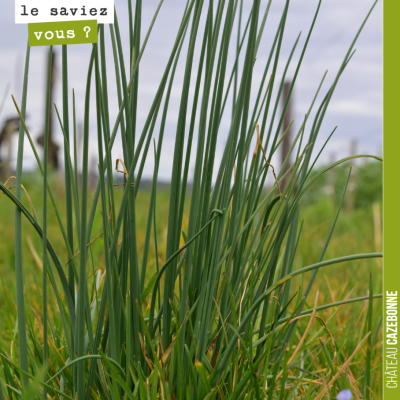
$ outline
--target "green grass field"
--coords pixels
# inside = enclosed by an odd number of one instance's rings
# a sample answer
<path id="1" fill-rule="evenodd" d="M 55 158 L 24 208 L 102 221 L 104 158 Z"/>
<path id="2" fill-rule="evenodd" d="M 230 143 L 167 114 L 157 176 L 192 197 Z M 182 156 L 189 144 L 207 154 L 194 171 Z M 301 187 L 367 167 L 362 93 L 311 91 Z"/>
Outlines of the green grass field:
<path id="1" fill-rule="evenodd" d="M 312 308 L 317 289 L 319 292 L 318 305 L 329 304 L 349 298 L 368 296 L 368 274 L 372 271 L 374 282 L 374 295 L 382 292 L 382 274 L 381 259 L 364 259 L 331 266 L 320 271 L 314 284 L 305 308 Z M 0 347 L 17 362 L 16 345 L 16 314 L 14 260 L 14 204 L 4 195 L 0 200 L 0 220 L 4 228 L 0 232 Z M 330 244 L 325 255 L 325 259 L 366 252 L 381 252 L 380 233 L 376 231 L 376 225 L 380 218 L 380 202 L 375 202 L 375 215 L 373 205 L 370 201 L 362 206 L 348 211 L 345 206 L 340 215 Z M 336 205 L 335 197 L 322 194 L 324 180 L 316 187 L 313 194 L 306 198 L 300 217 L 304 222 L 294 263 L 294 270 L 314 263 L 318 260 L 336 213 Z M 365 336 L 368 301 L 361 301 L 322 311 L 317 314 L 324 321 L 335 340 L 335 344 L 341 358 L 338 363 L 343 363 L 352 353 L 361 339 Z M 23 220 L 23 241 L 25 302 L 28 318 L 40 339 L 42 329 L 39 321 L 42 317 L 40 286 L 41 268 L 40 248 L 41 239 L 27 221 Z M 158 192 L 156 212 L 157 224 L 158 252 L 160 263 L 165 259 L 169 191 L 165 189 Z M 149 190 L 140 190 L 136 200 L 137 208 L 137 239 L 139 255 L 142 251 L 150 196 Z M 371 382 L 373 398 L 380 399 L 381 391 L 381 332 L 379 332 L 373 352 Z M 55 217 L 54 210 L 50 208 L 48 214 L 49 221 L 48 236 L 64 264 L 68 262 L 67 253 Z M 36 183 L 37 175 L 33 173 L 23 182 L 39 220 L 41 219 L 41 191 Z M 103 274 L 105 267 L 102 240 L 95 240 L 90 246 L 90 255 L 88 267 Z M 355 381 L 363 376 L 366 352 L 360 351 L 348 368 L 347 374 Z M 65 218 L 65 203 L 63 186 L 53 174 L 50 181 L 64 221 Z M 315 322 L 307 338 L 311 344 L 320 338 L 327 338 L 327 332 L 320 323 Z M 48 303 L 49 318 L 55 330 L 61 323 L 53 294 Z M 154 252 L 154 244 L 152 239 L 148 259 L 147 282 L 156 271 Z M 300 287 L 305 288 L 311 272 L 293 280 L 291 291 L 293 295 Z M 102 232 L 101 212 L 99 207 L 94 223 L 92 239 Z M 381 299 L 375 299 L 373 325 L 376 330 L 381 312 Z M 303 320 L 298 332 L 299 340 L 309 321 Z M 115 197 L 117 205 L 121 198 L 122 190 L 115 187 Z M 183 219 L 184 230 L 187 225 L 187 209 Z M 24 194 L 24 203 L 29 209 L 31 205 Z M 338 185 L 342 175 L 340 170 L 337 175 Z M 93 279 L 95 275 L 89 271 L 88 275 Z M 283 261 L 282 256 L 279 261 L 280 266 Z M 315 358 L 318 364 L 320 355 Z M 316 193 L 320 199 L 315 201 Z M 363 177 L 363 168 L 359 172 Z M 186 201 L 190 204 L 190 196 Z M 369 171 L 378 169 L 373 167 Z M 355 196 L 359 195 L 356 189 Z M 381 197 L 378 191 L 377 198 Z"/>
<path id="2" fill-rule="evenodd" d="M 285 1 L 260 83 L 252 75 L 271 4 L 254 0 L 250 15 L 242 15 L 242 1 L 188 0 L 163 74 L 150 108 L 145 113 L 137 107 L 141 100 L 139 65 L 163 1 L 159 3 L 145 37 L 141 36 L 142 1 L 127 1 L 129 12 L 119 22 L 128 24 L 130 35 L 121 35 L 117 14 L 111 26 L 99 25 L 99 43 L 93 44 L 87 74 L 84 109 L 77 109 L 74 92 L 70 94 L 68 71 L 77 66 L 68 63 L 67 45 L 62 48 L 62 102 L 51 104 L 52 46 L 49 50 L 43 158 L 39 155 L 26 123 L 30 46 L 26 53 L 22 101 L 13 99 L 21 121 L 20 125 L 15 182 L 1 183 L 0 214 L 0 400 L 121 400 L 272 400 L 381 399 L 382 244 L 381 233 L 381 157 L 373 154 L 353 155 L 326 166 L 326 146 L 337 127 L 322 125 L 341 76 L 354 55 L 355 44 L 376 2 L 365 16 L 328 88 L 325 82 L 327 71 L 316 78 L 314 95 L 296 134 L 282 123 L 321 7 L 319 0 L 304 42 L 298 35 L 288 59 L 283 57 L 282 46 L 290 0 Z M 169 187 L 157 184 L 167 120 L 177 83 L 177 64 L 185 62 L 173 152 L 167 154 L 172 165 Z M 49 120 L 54 105 L 64 137 L 64 172 L 54 175 L 49 164 Z M 95 192 L 90 182 L 89 137 L 94 125 L 90 114 L 96 110 L 98 180 Z M 41 172 L 23 171 L 24 141 L 30 144 Z M 296 66 L 283 110 L 278 107 L 293 55 Z M 116 83 L 119 115 L 110 121 L 109 88 Z M 77 112 L 84 115 L 81 161 L 78 168 Z M 145 165 L 153 170 L 151 190 L 140 184 Z M 112 158 L 116 135 L 122 139 L 123 161 Z M 231 118 L 228 136 L 219 149 L 223 117 Z M 291 142 L 280 165 L 271 166 L 286 141 Z M 106 61 L 112 50 L 116 81 L 107 70 Z M 236 39 L 232 35 L 235 23 L 244 24 Z M 237 62 L 231 65 L 228 55 L 234 51 Z M 109 27 L 112 48 L 105 42 Z M 129 45 L 129 55 L 124 53 L 125 43 Z M 139 128 L 139 115 L 146 122 Z M 320 147 L 319 133 L 326 142 Z M 277 72 L 286 64 L 282 76 Z"/>

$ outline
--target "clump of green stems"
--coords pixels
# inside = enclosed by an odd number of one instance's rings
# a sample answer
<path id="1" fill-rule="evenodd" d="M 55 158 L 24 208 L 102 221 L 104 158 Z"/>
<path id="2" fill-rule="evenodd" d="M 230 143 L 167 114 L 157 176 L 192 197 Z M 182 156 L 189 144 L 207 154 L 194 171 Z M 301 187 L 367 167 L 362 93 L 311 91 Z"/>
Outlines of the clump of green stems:
<path id="1" fill-rule="evenodd" d="M 360 396 L 370 397 L 371 352 L 379 327 L 372 333 L 373 299 L 382 296 L 373 294 L 371 279 L 369 296 L 304 308 L 319 269 L 356 260 L 381 257 L 380 253 L 359 254 L 324 260 L 346 191 L 347 184 L 325 245 L 316 263 L 293 271 L 293 264 L 301 231 L 299 215 L 302 196 L 322 173 L 355 157 L 348 157 L 334 163 L 310 179 L 310 174 L 327 141 L 315 157 L 314 146 L 337 83 L 354 53 L 354 45 L 370 13 L 366 17 L 349 48 L 331 86 L 325 93 L 312 121 L 308 120 L 324 81 L 325 73 L 315 87 L 315 96 L 293 141 L 289 154 L 276 176 L 270 161 L 281 143 L 280 133 L 289 97 L 280 116 L 277 111 L 283 83 L 299 39 L 294 44 L 280 78 L 276 74 L 282 60 L 281 49 L 290 1 L 285 3 L 264 70 L 261 84 L 254 87 L 253 70 L 272 0 L 261 10 L 260 0 L 254 0 L 247 20 L 242 21 L 243 0 L 188 0 L 171 53 L 141 132 L 137 128 L 140 63 L 160 8 L 169 6 L 161 0 L 145 37 L 141 37 L 142 0 L 137 0 L 134 8 L 129 0 L 129 55 L 124 54 L 117 15 L 114 24 L 109 26 L 112 50 L 105 46 L 106 26 L 99 25 L 99 43 L 93 45 L 88 69 L 84 115 L 82 182 L 78 186 L 75 95 L 72 112 L 69 107 L 67 46 L 62 47 L 62 109 L 50 103 L 51 57 L 48 64 L 46 122 L 51 108 L 55 107 L 64 138 L 66 217 L 65 227 L 48 180 L 47 147 L 49 128 L 46 124 L 44 158 L 41 162 L 25 122 L 30 50 L 27 46 L 22 100 L 20 105 L 14 99 L 21 121 L 19 136 L 15 195 L 2 183 L 0 189 L 15 205 L 15 272 L 17 292 L 19 365 L 15 364 L 1 349 L 5 385 L 0 385 L 0 399 L 49 397 L 60 399 L 244 399 L 292 399 L 302 393 L 307 398 L 319 399 L 328 394 L 333 398 L 350 384 L 341 375 L 355 353 L 342 366 L 337 363 L 333 337 L 329 332 L 310 347 L 296 336 L 299 318 L 307 317 L 312 324 L 318 311 L 357 301 L 369 301 L 367 333 L 355 351 L 365 343 L 368 348 Z M 158 259 L 156 223 L 157 180 L 167 118 L 177 65 L 183 46 L 187 46 L 173 154 L 165 261 Z M 21 221 L 23 217 L 29 221 L 42 239 L 43 283 L 43 344 L 25 322 Z M 43 220 L 39 222 L 35 213 L 24 206 L 20 198 L 24 138 L 29 140 L 43 177 Z M 138 253 L 135 201 L 149 152 L 154 154 L 154 168 L 143 252 Z M 99 180 L 90 205 L 88 194 L 89 112 L 91 107 L 96 111 Z M 89 281 L 88 244 L 99 235 L 91 230 L 97 209 L 101 208 L 104 251 L 105 274 L 98 270 Z M 55 210 L 68 255 L 68 263 L 60 259 L 47 234 L 48 197 Z M 113 146 L 118 133 L 123 143 L 123 176 L 123 196 L 119 207 L 115 201 Z M 106 68 L 107 51 L 113 51 L 119 111 L 116 121 L 110 121 L 108 89 L 110 85 Z M 228 112 L 228 93 L 233 93 L 232 117 L 221 161 L 216 163 L 216 152 L 222 116 Z M 293 90 L 321 5 L 319 1 L 296 67 L 289 93 Z M 48 290 L 54 292 L 61 322 L 54 330 L 47 311 Z M 187 227 L 182 226 L 189 174 L 189 161 L 195 159 Z M 323 382 L 312 372 L 314 356 L 324 354 L 328 371 Z M 308 273 L 309 281 L 304 291 L 290 291 L 291 278 Z M 155 246 L 156 271 L 149 272 L 149 246 Z M 275 185 L 265 191 L 267 174 L 272 176 Z M 236 19 L 239 23 L 237 40 L 231 36 Z M 234 66 L 228 64 L 228 52 L 236 53 Z M 130 61 L 129 72 L 124 68 L 127 55 Z M 239 73 L 239 55 L 245 56 Z M 91 92 L 95 92 L 95 104 L 90 104 Z M 294 161 L 289 169 L 285 169 L 290 157 Z"/>

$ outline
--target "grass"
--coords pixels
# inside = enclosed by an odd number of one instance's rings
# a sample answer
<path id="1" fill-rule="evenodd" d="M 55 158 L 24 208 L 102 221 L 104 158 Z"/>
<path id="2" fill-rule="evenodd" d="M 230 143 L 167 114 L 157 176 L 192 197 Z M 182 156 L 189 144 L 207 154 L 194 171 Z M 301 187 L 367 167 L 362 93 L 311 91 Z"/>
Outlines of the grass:
<path id="1" fill-rule="evenodd" d="M 76 173 L 76 140 L 75 107 L 68 109 L 68 49 L 63 46 L 63 108 L 54 105 L 64 137 L 65 181 L 63 188 L 50 178 L 46 157 L 37 160 L 40 171 L 38 183 L 27 190 L 32 202 L 27 204 L 21 187 L 24 137 L 36 149 L 24 122 L 30 50 L 28 46 L 21 106 L 15 101 L 21 120 L 15 193 L 2 183 L 3 201 L 15 207 L 15 248 L 5 252 L 15 266 L 14 285 L 8 272 L 2 278 L 2 284 L 16 289 L 6 292 L 3 306 L 1 396 L 9 398 L 118 399 L 243 399 L 335 398 L 340 391 L 350 389 L 356 398 L 380 398 L 379 376 L 380 248 L 359 227 L 372 225 L 372 210 L 364 207 L 344 217 L 340 216 L 352 170 L 348 170 L 336 205 L 327 199 L 307 206 L 307 191 L 325 173 L 355 157 L 381 158 L 371 155 L 351 156 L 319 170 L 313 169 L 324 148 L 312 151 L 336 85 L 354 53 L 353 47 L 366 21 L 366 17 L 348 51 L 332 85 L 326 90 L 322 80 L 316 83 L 316 93 L 280 172 L 269 163 L 280 144 L 280 131 L 287 102 L 281 115 L 276 112 L 285 75 L 276 77 L 290 1 L 286 1 L 260 86 L 254 87 L 252 75 L 255 57 L 268 15 L 270 1 L 263 14 L 259 0 L 255 0 L 246 26 L 240 1 L 222 0 L 215 7 L 201 0 L 188 0 L 164 73 L 142 129 L 136 127 L 140 62 L 159 8 L 142 42 L 141 33 L 141 0 L 136 1 L 134 10 L 129 0 L 129 69 L 125 65 L 118 19 L 110 27 L 112 50 L 105 47 L 105 26 L 99 26 L 99 44 L 93 45 L 87 76 L 81 186 Z M 166 118 L 177 65 L 183 45 L 187 47 L 176 130 L 170 189 L 163 192 L 156 186 Z M 88 188 L 89 110 L 96 109 L 99 178 L 95 192 Z M 227 104 L 227 91 L 234 90 L 231 125 L 220 164 L 215 162 L 219 126 Z M 108 88 L 112 83 L 105 62 L 107 52 L 113 52 L 120 113 L 115 122 L 109 120 Z M 142 172 L 150 151 L 154 153 L 154 173 L 150 192 L 140 187 Z M 320 1 L 297 63 L 290 94 L 294 86 L 319 11 Z M 232 39 L 236 44 L 233 51 L 246 55 L 239 71 L 227 62 Z M 112 160 L 111 151 L 117 133 L 122 137 L 124 160 Z M 243 39 L 230 37 L 236 14 L 246 27 Z M 190 158 L 195 160 L 192 192 L 187 191 Z M 114 164 L 123 172 L 124 185 L 115 186 Z M 272 176 L 275 185 L 265 190 L 266 175 Z M 364 239 L 355 243 L 348 239 L 353 232 L 356 238 L 362 233 Z M 11 215 L 4 215 L 5 227 L 13 226 Z M 286 163 L 291 155 L 293 166 L 284 174 Z M 314 106 L 318 110 L 313 121 L 308 120 Z M 92 90 L 96 96 L 95 104 L 89 104 Z M 274 87 L 279 88 L 277 98 L 272 97 Z M 52 106 L 47 100 L 46 116 Z M 289 182 L 283 186 L 285 174 Z"/>
<path id="2" fill-rule="evenodd" d="M 1 319 L 1 346 L 5 351 L 13 346 L 13 351 L 6 352 L 13 355 L 14 363 L 18 360 L 18 351 L 14 327 L 16 319 L 14 270 L 10 266 L 14 264 L 14 247 L 12 239 L 14 218 L 13 213 L 13 205 L 4 198 L 0 209 L 2 222 L 10 228 L 2 231 L 0 239 L 2 253 L 0 268 L 2 272 L 0 289 Z M 365 279 L 365 271 L 372 271 L 375 277 L 375 293 L 381 293 L 381 267 L 373 260 L 366 260 L 335 269 L 327 269 L 317 276 L 311 298 L 315 298 L 316 290 L 319 290 L 319 304 L 327 304 L 342 300 L 351 292 L 351 299 L 366 296 L 368 288 Z M 361 253 L 364 248 L 376 250 L 373 223 L 372 205 L 347 212 L 343 211 L 338 220 L 332 240 L 327 252 L 327 259 L 337 256 Z M 322 248 L 334 216 L 333 210 L 335 206 L 330 197 L 322 196 L 316 204 L 305 205 L 302 209 L 300 219 L 304 219 L 303 232 L 299 245 L 300 250 L 295 260 L 295 269 L 314 263 Z M 365 328 L 366 301 L 344 305 L 339 310 L 329 309 L 318 313 L 327 323 L 328 328 L 334 333 L 337 347 L 342 349 L 340 356 L 345 360 L 351 355 L 358 343 L 359 335 L 348 334 L 355 331 L 360 332 Z M 39 339 L 43 337 L 39 322 L 35 317 L 42 318 L 40 293 L 38 277 L 42 270 L 32 249 L 39 251 L 41 242 L 35 231 L 27 221 L 23 221 L 23 253 L 25 257 L 25 301 L 28 317 L 32 322 L 33 330 Z M 165 216 L 168 210 L 169 190 L 159 191 L 156 213 L 157 227 L 157 235 L 159 239 L 159 261 L 165 260 L 166 226 Z M 137 198 L 138 220 L 138 250 L 142 251 L 145 239 L 144 234 L 150 193 L 147 189 L 139 193 Z M 63 264 L 68 262 L 68 254 L 63 245 L 63 239 L 58 228 L 54 210 L 50 207 L 48 216 L 49 234 Z M 89 271 L 98 270 L 103 274 L 105 269 L 102 243 L 98 238 L 90 247 L 90 252 L 98 264 L 89 266 Z M 38 174 L 30 174 L 23 183 L 29 194 L 34 205 L 40 205 L 41 193 L 37 186 Z M 62 215 L 65 222 L 65 193 L 56 176 L 52 176 L 51 181 Z M 60 329 L 61 323 L 54 297 L 50 292 L 49 301 L 49 316 L 53 329 Z M 365 355 L 361 352 L 349 368 L 354 379 L 362 376 L 365 363 Z M 148 260 L 149 264 L 146 281 L 150 281 L 156 270 L 154 248 L 154 242 L 151 241 Z M 373 354 L 372 368 L 380 367 L 381 359 L 380 343 L 381 338 L 380 333 Z M 381 372 L 379 368 L 374 370 L 372 386 L 378 398 L 380 397 Z M 101 231 L 101 214 L 98 210 L 93 227 L 93 238 Z M 376 312 L 373 322 L 377 326 L 381 311 L 380 304 L 375 302 Z M 309 275 L 296 279 L 295 286 L 308 284 Z M 311 328 L 310 337 L 318 333 L 320 326 L 316 325 Z M 188 206 L 186 206 L 182 225 L 187 226 L 187 218 Z M 121 188 L 115 191 L 116 202 L 120 202 Z M 24 204 L 29 208 L 29 203 L 25 199 Z M 305 329 L 303 320 L 300 329 Z M 306 309 L 313 308 L 308 303 Z M 42 218 L 39 209 L 38 219 Z M 323 358 L 320 362 L 324 365 Z M 94 280 L 92 275 L 90 281 Z"/>

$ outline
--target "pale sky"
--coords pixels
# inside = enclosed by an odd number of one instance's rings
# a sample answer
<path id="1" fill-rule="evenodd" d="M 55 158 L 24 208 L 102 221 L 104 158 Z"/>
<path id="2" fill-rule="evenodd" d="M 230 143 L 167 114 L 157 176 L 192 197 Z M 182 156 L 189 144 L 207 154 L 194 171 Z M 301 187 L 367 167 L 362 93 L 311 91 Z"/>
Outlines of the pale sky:
<path id="1" fill-rule="evenodd" d="M 355 47 L 357 51 L 340 80 L 328 110 L 316 147 L 319 148 L 337 124 L 338 128 L 325 151 L 322 160 L 326 162 L 332 158 L 338 159 L 350 155 L 352 140 L 357 142 L 356 153 L 382 154 L 382 1 L 379 0 Z M 295 128 L 300 125 L 323 75 L 327 69 L 328 74 L 316 104 L 315 111 L 331 84 L 352 40 L 373 2 L 369 0 L 323 0 L 319 15 L 294 90 L 294 108 Z M 140 132 L 167 62 L 185 5 L 186 0 L 164 0 L 140 66 L 139 97 L 137 131 Z M 23 66 L 27 39 L 27 25 L 14 25 L 14 1 L 2 0 L 2 10 L 0 17 L 0 99 L 9 83 L 10 89 L 0 120 L 1 127 L 5 118 L 16 115 L 10 95 L 14 94 L 19 102 L 21 98 Z M 292 77 L 317 5 L 318 0 L 292 0 L 289 10 L 280 65 L 277 76 L 279 80 L 291 48 L 298 34 L 303 31 L 293 59 L 287 77 Z M 45 70 L 47 58 L 47 48 L 31 48 L 31 57 L 27 112 L 29 126 L 33 136 L 38 136 L 43 129 L 45 92 Z M 181 92 L 187 45 L 185 41 L 172 92 L 161 161 L 160 178 L 168 180 L 170 176 L 179 103 Z M 83 121 L 84 92 L 91 45 L 69 45 L 69 86 L 76 91 L 78 120 Z M 257 56 L 254 74 L 252 98 L 256 96 L 258 87 L 285 0 L 273 0 Z M 111 45 L 107 50 L 108 59 L 110 122 L 114 122 L 118 108 Z M 128 62 L 128 24 L 126 0 L 116 0 L 116 7 L 123 39 L 125 43 L 125 61 Z M 143 40 L 158 2 L 154 0 L 144 0 L 143 4 L 142 35 Z M 56 46 L 57 69 L 55 102 L 61 107 L 61 49 Z M 96 130 L 94 112 L 95 101 L 92 96 L 92 105 L 90 138 L 92 142 L 91 151 L 96 155 Z M 229 126 L 230 110 L 221 124 L 219 143 L 223 145 Z M 33 154 L 26 142 L 24 167 L 29 168 L 34 165 Z M 118 138 L 114 146 L 113 158 L 122 158 L 121 142 Z M 246 21 L 253 1 L 245 0 L 243 13 Z M 145 172 L 146 177 L 152 177 L 152 151 Z M 229 55 L 229 75 L 234 61 L 234 44 Z M 61 145 L 62 139 L 61 130 L 55 127 L 56 139 Z M 267 4 L 267 0 L 262 0 L 260 12 L 263 16 Z M 190 100 L 193 94 L 196 72 L 194 68 Z M 222 146 L 217 151 L 217 163 L 222 153 Z M 231 36 L 236 40 L 237 23 Z M 198 55 L 201 43 L 198 42 L 195 49 Z M 227 109 L 231 110 L 231 101 Z M 14 150 L 16 154 L 16 136 Z M 106 29 L 107 38 L 110 32 Z M 204 27 L 204 17 L 201 22 Z"/>

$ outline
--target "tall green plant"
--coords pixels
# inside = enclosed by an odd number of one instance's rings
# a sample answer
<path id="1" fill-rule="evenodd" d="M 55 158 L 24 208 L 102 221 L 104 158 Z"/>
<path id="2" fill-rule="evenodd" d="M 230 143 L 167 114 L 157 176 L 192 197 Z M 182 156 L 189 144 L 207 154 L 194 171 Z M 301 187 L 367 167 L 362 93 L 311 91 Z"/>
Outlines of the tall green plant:
<path id="1" fill-rule="evenodd" d="M 177 399 L 248 398 L 291 399 L 306 391 L 308 398 L 321 399 L 327 389 L 334 396 L 347 385 L 361 395 L 371 388 L 371 372 L 373 299 L 382 295 L 371 295 L 318 306 L 304 310 L 318 270 L 336 264 L 381 257 L 382 253 L 365 253 L 324 260 L 346 191 L 349 174 L 335 219 L 320 257 L 314 264 L 294 270 L 293 266 L 302 232 L 299 222 L 301 200 L 313 183 L 326 171 L 353 158 L 342 159 L 314 175 L 310 175 L 326 144 L 312 161 L 312 151 L 335 88 L 353 54 L 353 47 L 369 15 L 364 20 L 318 110 L 307 137 L 307 123 L 324 81 L 316 82 L 316 93 L 280 171 L 276 171 L 271 161 L 281 142 L 280 131 L 289 99 L 278 116 L 278 103 L 284 80 L 299 41 L 297 37 L 280 79 L 276 74 L 282 63 L 281 51 L 290 5 L 289 0 L 285 3 L 263 73 L 261 84 L 256 91 L 253 74 L 257 51 L 267 22 L 271 0 L 262 13 L 260 0 L 254 0 L 246 26 L 242 34 L 243 2 L 238 0 L 203 1 L 188 0 L 178 27 L 177 35 L 141 132 L 138 125 L 140 93 L 139 66 L 162 2 L 158 7 L 142 44 L 141 39 L 142 1 L 129 2 L 129 61 L 126 65 L 117 12 L 110 33 L 115 70 L 119 112 L 113 126 L 110 119 L 108 90 L 112 83 L 107 74 L 105 29 L 99 25 L 99 44 L 93 44 L 88 68 L 85 99 L 81 186 L 78 194 L 75 97 L 73 93 L 74 144 L 70 140 L 67 48 L 63 46 L 63 117 L 56 110 L 64 138 L 67 231 L 48 180 L 46 149 L 42 166 L 25 122 L 29 53 L 28 46 L 21 112 L 16 104 L 21 120 L 18 155 L 16 195 L 2 183 L 0 189 L 16 206 L 16 271 L 19 347 L 20 362 L 18 366 L 2 351 L 4 378 L 11 396 L 24 397 L 30 379 L 40 383 L 45 396 L 82 400 L 95 399 Z M 334 338 L 326 325 L 321 326 L 329 339 L 308 343 L 305 339 L 320 310 L 369 299 L 367 335 L 362 338 L 351 356 L 339 367 Z M 43 349 L 39 355 L 40 338 L 32 328 L 27 342 L 23 292 L 21 218 L 23 214 L 43 240 Z M 176 71 L 183 48 L 186 56 L 172 163 L 165 260 L 159 256 L 160 242 L 156 223 L 157 182 L 165 128 Z M 43 176 L 43 225 L 21 202 L 21 186 L 24 132 L 28 138 Z M 143 250 L 139 249 L 136 201 L 144 168 L 154 138 L 154 169 Z M 88 189 L 89 141 L 91 106 L 96 114 L 99 180 L 93 195 Z M 336 379 L 365 343 L 368 349 L 362 388 L 343 378 Z M 66 249 L 55 249 L 47 233 L 47 194 L 54 207 Z M 216 163 L 217 144 L 233 80 L 233 99 L 231 121 L 221 161 Z M 56 299 L 62 323 L 54 330 L 47 312 L 47 278 Z M 103 258 L 95 261 L 104 271 L 104 275 L 89 268 L 90 246 L 94 239 L 103 241 Z M 292 93 L 321 4 L 320 0 L 298 60 L 288 98 Z M 292 292 L 290 285 L 292 279 L 312 271 L 312 277 L 304 291 Z M 112 160 L 112 150 L 118 132 L 121 136 L 124 160 Z M 121 203 L 117 205 L 114 191 L 120 189 L 113 174 L 113 161 L 123 178 Z M 319 376 L 316 363 L 321 353 L 332 376 Z M 190 201 L 186 200 L 191 157 L 195 159 Z M 101 211 L 102 233 L 92 231 L 97 208 Z M 236 43 L 234 65 L 228 64 L 232 40 Z M 311 317 L 304 333 L 300 331 L 299 322 L 305 317 Z M 155 249 L 155 269 L 148 257 L 152 245 Z M 231 35 L 237 17 L 239 32 L 236 39 Z M 189 203 L 188 223 L 184 223 L 184 208 Z M 46 102 L 46 122 L 52 105 Z M 290 158 L 294 161 L 288 171 L 284 168 Z M 264 186 L 269 175 L 274 185 Z M 93 90 L 96 104 L 89 104 Z M 68 264 L 68 279 L 62 266 Z M 239 70 L 240 53 L 245 56 Z M 69 255 L 67 260 L 62 259 L 63 250 Z M 45 378 L 40 377 L 44 365 Z"/>

